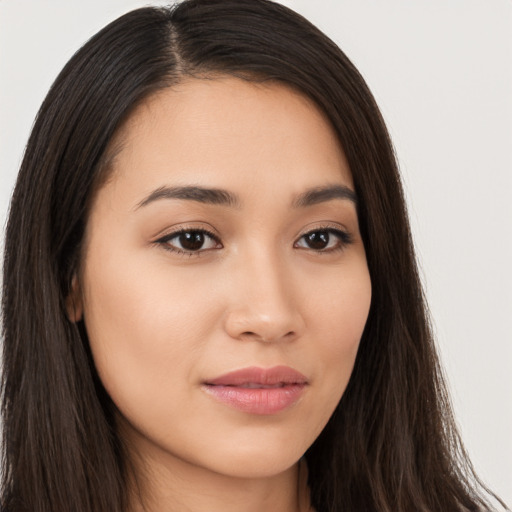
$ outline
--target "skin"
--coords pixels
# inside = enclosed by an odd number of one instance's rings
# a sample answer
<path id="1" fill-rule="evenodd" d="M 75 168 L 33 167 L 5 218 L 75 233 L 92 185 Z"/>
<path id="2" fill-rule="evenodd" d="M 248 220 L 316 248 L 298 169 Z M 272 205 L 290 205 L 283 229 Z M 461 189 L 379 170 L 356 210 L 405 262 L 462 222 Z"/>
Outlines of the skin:
<path id="1" fill-rule="evenodd" d="M 293 205 L 298 196 L 313 188 L 337 185 L 353 190 L 352 178 L 345 156 L 328 121 L 310 100 L 280 84 L 254 84 L 236 78 L 218 77 L 212 80 L 189 80 L 157 94 L 138 107 L 119 132 L 113 145 L 120 148 L 109 180 L 98 192 L 92 204 L 80 273 L 76 280 L 69 313 L 74 320 L 84 318 L 96 367 L 103 383 L 118 409 L 119 431 L 128 446 L 140 489 L 133 489 L 131 509 L 153 511 L 298 511 L 297 462 L 322 430 L 342 396 L 351 373 L 370 305 L 371 285 L 354 201 L 339 196 L 307 206 Z M 203 388 L 204 381 L 251 365 L 266 368 L 284 364 L 301 372 L 309 380 L 298 402 L 279 413 L 266 415 L 247 414 L 215 400 Z M 193 200 L 161 197 L 146 201 L 159 188 L 191 185 L 225 190 L 236 196 L 237 205 L 209 204 Z M 198 251 L 178 252 L 183 239 L 171 234 L 181 229 L 210 231 L 216 238 L 205 237 Z M 325 247 L 313 249 L 304 234 L 324 235 Z"/>

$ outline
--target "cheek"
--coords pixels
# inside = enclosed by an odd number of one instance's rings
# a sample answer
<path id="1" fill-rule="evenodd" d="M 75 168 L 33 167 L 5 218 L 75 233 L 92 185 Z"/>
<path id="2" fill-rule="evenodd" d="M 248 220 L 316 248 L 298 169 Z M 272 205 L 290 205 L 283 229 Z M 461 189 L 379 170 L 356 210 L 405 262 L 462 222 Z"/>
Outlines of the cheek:
<path id="1" fill-rule="evenodd" d="M 371 283 L 365 260 L 361 260 L 358 265 L 353 265 L 348 269 L 340 272 L 338 278 L 324 279 L 323 286 L 308 303 L 309 320 L 315 327 L 317 341 L 325 352 L 325 356 L 339 362 L 347 355 L 355 355 L 368 315 L 372 296 Z"/>
<path id="2" fill-rule="evenodd" d="M 150 269 L 135 258 L 115 257 L 111 251 L 109 257 L 90 258 L 83 278 L 87 286 L 84 291 L 84 317 L 92 353 L 98 373 L 106 390 L 120 409 L 143 410 L 147 407 L 148 397 L 165 394 L 162 399 L 169 408 L 178 408 L 180 404 L 170 398 L 170 389 L 179 397 L 186 399 L 187 387 L 194 378 L 193 370 L 199 356 L 203 352 L 217 315 L 212 305 L 216 303 L 211 291 L 201 288 L 202 280 L 181 282 L 179 273 L 173 276 L 156 268 Z"/>
<path id="3" fill-rule="evenodd" d="M 322 290 L 308 306 L 309 320 L 314 336 L 311 342 L 311 360 L 316 362 L 315 374 L 318 393 L 315 413 L 318 420 L 316 426 L 315 435 L 319 434 L 324 427 L 340 400 L 350 379 L 357 354 L 361 337 L 367 320 L 371 301 L 371 284 L 366 264 L 352 267 L 350 274 L 346 272 L 338 279 L 333 280 L 330 284 L 324 283 Z"/>

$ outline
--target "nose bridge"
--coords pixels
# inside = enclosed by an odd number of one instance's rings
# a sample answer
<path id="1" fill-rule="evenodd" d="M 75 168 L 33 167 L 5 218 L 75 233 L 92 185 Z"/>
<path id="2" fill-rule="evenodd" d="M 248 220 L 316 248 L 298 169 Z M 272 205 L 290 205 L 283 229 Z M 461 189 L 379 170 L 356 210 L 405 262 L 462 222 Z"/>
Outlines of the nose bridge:
<path id="1" fill-rule="evenodd" d="M 241 255 L 236 264 L 234 284 L 236 288 L 227 316 L 226 329 L 233 338 L 249 337 L 263 341 L 278 341 L 285 338 L 290 338 L 299 334 L 302 328 L 303 322 L 294 292 L 291 276 L 291 270 L 277 250 L 265 249 L 260 247 L 245 256 Z"/>

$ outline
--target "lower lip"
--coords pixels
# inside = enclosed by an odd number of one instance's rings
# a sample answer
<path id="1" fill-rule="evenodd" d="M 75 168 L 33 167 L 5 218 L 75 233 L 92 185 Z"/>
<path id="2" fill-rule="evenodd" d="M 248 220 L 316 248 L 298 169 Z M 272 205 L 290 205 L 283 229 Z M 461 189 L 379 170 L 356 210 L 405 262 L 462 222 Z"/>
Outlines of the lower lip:
<path id="1" fill-rule="evenodd" d="M 305 388 L 305 384 L 290 384 L 285 386 L 277 388 L 246 388 L 234 386 L 210 385 L 205 385 L 204 388 L 207 393 L 220 402 L 246 413 L 265 415 L 269 415 L 278 413 L 292 406 L 299 400 Z"/>

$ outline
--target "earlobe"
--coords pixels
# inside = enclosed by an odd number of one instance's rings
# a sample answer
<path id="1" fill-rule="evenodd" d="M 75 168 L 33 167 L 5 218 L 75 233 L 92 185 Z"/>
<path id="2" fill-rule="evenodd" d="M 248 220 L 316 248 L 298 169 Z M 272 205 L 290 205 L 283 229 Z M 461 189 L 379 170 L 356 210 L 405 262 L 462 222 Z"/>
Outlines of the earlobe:
<path id="1" fill-rule="evenodd" d="M 68 318 L 71 322 L 76 323 L 82 320 L 83 316 L 83 304 L 81 291 L 81 287 L 77 276 L 73 275 L 70 292 L 66 299 L 66 309 Z"/>

